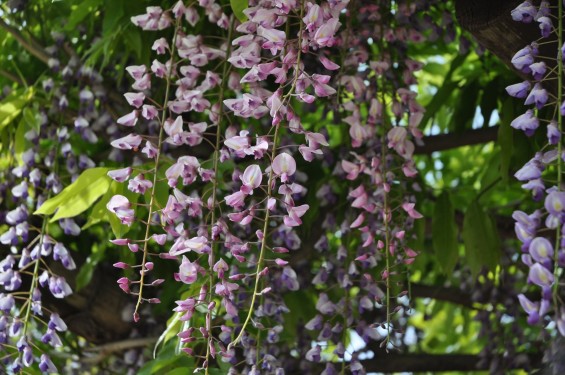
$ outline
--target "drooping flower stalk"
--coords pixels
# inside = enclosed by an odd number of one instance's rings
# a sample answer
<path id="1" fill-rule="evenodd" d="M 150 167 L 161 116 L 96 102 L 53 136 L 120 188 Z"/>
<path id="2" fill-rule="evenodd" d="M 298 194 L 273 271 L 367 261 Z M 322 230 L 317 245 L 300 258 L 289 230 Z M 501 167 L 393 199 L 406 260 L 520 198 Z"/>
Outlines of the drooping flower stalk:
<path id="1" fill-rule="evenodd" d="M 544 201 L 544 210 L 539 209 L 530 215 L 518 210 L 513 213 L 516 234 L 522 245 L 522 261 L 528 268 L 528 281 L 541 288 L 541 302 L 533 302 L 523 294 L 518 295 L 519 302 L 528 316 L 527 322 L 533 325 L 548 320 L 553 306 L 555 323 L 561 335 L 565 336 L 565 312 L 559 297 L 559 281 L 565 262 L 565 244 L 563 240 L 565 196 L 563 189 L 563 149 L 562 142 L 565 107 L 563 103 L 563 5 L 560 0 L 557 7 L 552 8 L 547 0 L 542 0 L 538 6 L 534 6 L 530 1 L 525 1 L 512 10 L 511 15 L 515 21 L 526 23 L 537 22 L 542 36 L 516 53 L 511 61 L 515 68 L 524 73 L 532 76 L 533 85 L 528 81 L 508 86 L 505 90 L 513 97 L 525 99 L 524 104 L 536 106 L 513 120 L 510 125 L 516 129 L 524 131 L 527 136 L 532 136 L 540 125 L 541 109 L 548 106 L 555 106 L 547 125 L 547 145 L 513 175 L 520 181 L 524 182 L 523 188 L 531 191 L 534 201 Z M 557 42 L 557 49 L 554 56 L 540 56 L 540 52 L 548 42 L 543 40 L 549 38 Z M 548 92 L 549 80 L 557 80 L 556 94 Z M 544 230 L 555 231 L 555 241 L 553 246 Z M 555 61 L 555 66 L 549 70 L 546 62 Z M 547 178 L 547 174 L 557 173 L 556 179 Z M 557 17 L 557 29 L 552 25 Z M 546 216 L 543 229 L 541 219 Z M 546 188 L 548 182 L 553 185 Z M 557 15 L 551 14 L 556 9 Z"/>
<path id="2" fill-rule="evenodd" d="M 31 283 L 30 287 L 29 292 L 30 299 L 34 291 L 38 284 L 39 274 L 39 269 L 41 261 L 41 254 L 39 254 L 37 258 L 32 262 L 34 262 L 34 266 Z M 25 302 L 27 303 L 26 310 L 23 322 L 23 337 L 27 337 L 27 332 L 29 327 L 30 321 L 30 316 L 32 308 L 32 304 L 30 300 Z M 40 249 L 44 247 L 44 240 L 46 236 L 48 236 L 47 228 L 48 222 L 48 217 L 44 216 L 42 220 L 42 224 L 40 233 L 38 234 L 39 238 L 39 243 L 38 245 Z M 47 200 L 51 196 L 51 192 L 48 193 Z"/>
<path id="3" fill-rule="evenodd" d="M 389 204 L 389 196 L 386 187 L 383 192 L 383 208 L 382 217 L 384 228 L 384 247 L 385 257 L 386 289 L 386 328 L 387 334 L 383 344 L 388 348 L 391 337 L 391 289 L 391 267 L 390 263 L 391 241 L 391 232 L 389 226 L 389 221 L 391 218 L 392 213 Z M 381 146 L 381 159 L 383 162 L 383 175 L 387 176 L 386 162 L 387 158 L 387 148 L 384 141 Z M 383 117 L 383 121 L 385 126 L 385 133 L 389 130 L 391 125 L 388 120 L 386 113 Z M 384 89 L 381 94 L 382 102 L 384 108 L 387 108 Z"/>
<path id="4" fill-rule="evenodd" d="M 270 210 L 266 208 L 263 220 L 263 236 L 260 245 L 259 256 L 257 263 L 252 297 L 248 313 L 241 328 L 239 335 L 230 343 L 229 348 L 237 345 L 241 340 L 253 313 L 256 299 L 259 293 L 259 288 L 262 268 L 267 247 L 268 232 L 269 228 Z M 291 87 L 287 93 L 281 100 L 280 108 L 285 105 L 285 101 L 289 101 L 291 96 L 295 89 L 299 77 L 302 51 L 301 41 L 304 24 L 302 20 L 304 16 L 304 0 L 299 0 L 300 5 L 299 28 L 297 43 L 297 52 L 296 61 L 294 67 L 294 77 L 291 84 Z M 274 167 L 272 165 L 269 172 L 267 185 L 266 202 L 269 202 L 273 197 L 273 189 L 275 181 Z M 279 139 L 279 131 L 283 124 L 280 123 L 275 126 L 275 130 L 270 158 L 273 163 L 277 155 L 277 151 Z M 278 112 L 278 108 L 275 112 Z"/>
<path id="5" fill-rule="evenodd" d="M 153 211 L 156 204 L 156 191 L 158 184 L 158 172 L 160 165 L 161 154 L 162 150 L 165 130 L 165 123 L 168 113 L 169 96 L 171 87 L 171 81 L 173 73 L 176 69 L 175 64 L 176 40 L 181 18 L 179 17 L 176 22 L 173 33 L 173 37 L 171 45 L 170 57 L 168 69 L 165 76 L 165 91 L 162 108 L 162 114 L 159 126 L 158 138 L 154 164 L 153 169 L 153 180 L 150 195 L 145 232 L 143 243 L 142 258 L 141 265 L 138 296 L 134 312 L 134 322 L 140 319 L 138 311 L 143 300 L 143 292 L 146 269 L 149 242 L 151 238 L 150 233 Z"/>
<path id="6" fill-rule="evenodd" d="M 215 253 L 218 249 L 218 243 L 214 238 L 214 227 L 216 224 L 216 211 L 218 204 L 218 184 L 220 156 L 220 148 L 223 128 L 224 112 L 224 106 L 220 105 L 218 109 L 218 118 L 216 126 L 215 140 L 215 145 L 213 153 L 214 173 L 212 184 L 212 196 L 210 216 L 209 235 L 213 242 L 210 251 L 208 264 L 212 268 L 215 263 Z M 235 20 L 235 16 L 231 15 L 230 24 L 228 31 L 227 41 L 226 58 L 223 62 L 222 80 L 218 98 L 218 103 L 223 103 L 229 80 L 228 78 L 230 74 L 232 65 L 226 60 L 231 54 Z M 214 338 L 212 334 L 209 334 L 207 348 L 205 363 L 205 373 L 208 374 L 210 356 Z M 212 303 L 213 296 L 212 292 L 214 285 L 214 278 L 215 272 L 211 269 L 209 271 L 209 281 L 208 306 Z M 208 309 L 206 320 L 209 323 L 212 319 L 212 309 Z M 206 327 L 210 331 L 210 327 Z"/>
<path id="7" fill-rule="evenodd" d="M 557 113 L 557 127 L 560 135 L 563 135 L 563 113 L 558 113 L 557 105 L 563 103 L 563 76 L 564 72 L 563 59 L 563 30 L 563 19 L 564 15 L 563 8 L 563 1 L 558 1 L 558 26 L 556 30 L 557 36 L 557 104 L 554 111 Z M 556 320 L 559 321 L 559 316 L 560 312 L 559 305 L 559 276 L 562 271 L 559 262 L 559 253 L 558 249 L 562 249 L 561 239 L 563 234 L 561 226 L 557 226 L 555 233 L 556 238 L 555 243 L 555 250 L 553 255 L 554 277 L 556 281 L 553 287 L 553 301 L 555 308 Z M 557 186 L 558 192 L 563 190 L 562 182 L 563 180 L 563 149 L 562 140 L 557 143 Z M 565 335 L 565 328 L 561 334 Z"/>

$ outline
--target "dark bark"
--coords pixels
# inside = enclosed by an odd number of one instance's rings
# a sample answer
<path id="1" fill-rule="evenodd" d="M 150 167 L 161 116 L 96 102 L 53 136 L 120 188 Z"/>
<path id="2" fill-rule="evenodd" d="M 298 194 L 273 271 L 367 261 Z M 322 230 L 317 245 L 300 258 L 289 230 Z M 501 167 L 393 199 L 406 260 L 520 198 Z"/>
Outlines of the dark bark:
<path id="1" fill-rule="evenodd" d="M 15 40 L 17 40 L 20 45 L 30 53 L 36 57 L 42 62 L 47 63 L 49 59 L 49 55 L 41 48 L 40 48 L 32 42 L 31 42 L 26 38 L 14 27 L 8 24 L 0 17 L 0 27 L 13 36 Z"/>
<path id="2" fill-rule="evenodd" d="M 433 152 L 446 150 L 468 145 L 472 145 L 481 144 L 497 140 L 499 126 L 493 126 L 491 127 L 469 130 L 457 133 L 452 133 L 423 137 L 423 145 L 416 147 L 415 154 L 429 154 Z"/>
<path id="3" fill-rule="evenodd" d="M 125 320 L 130 314 L 124 318 L 123 313 L 132 297 L 122 292 L 118 287 L 116 283 L 118 276 L 114 270 L 100 266 L 95 269 L 90 283 L 82 289 L 63 299 L 56 299 L 48 293 L 44 293 L 44 302 L 48 308 L 58 312 L 68 325 L 70 331 L 83 337 L 90 343 L 99 344 L 111 342 L 126 338 L 130 333 L 133 327 L 132 323 Z M 75 282 L 78 269 L 73 271 L 67 271 L 59 263 L 53 262 L 48 266 L 56 273 L 65 277 L 75 291 Z"/>
<path id="4" fill-rule="evenodd" d="M 449 287 L 433 286 L 417 283 L 411 283 L 410 287 L 412 297 L 417 298 L 429 298 L 449 302 L 469 308 L 474 310 L 473 302 L 470 294 L 461 290 L 460 288 L 454 287 Z"/>
<path id="5" fill-rule="evenodd" d="M 540 30 L 537 22 L 526 24 L 515 21 L 511 18 L 511 11 L 519 5 L 524 0 L 507 0 L 503 1 L 483 0 L 455 0 L 456 16 L 462 28 L 470 32 L 480 44 L 496 56 L 512 70 L 525 79 L 531 79 L 531 76 L 518 71 L 513 67 L 510 61 L 517 51 L 540 38 Z M 557 48 L 556 39 L 552 35 L 554 42 L 541 45 L 539 49 L 541 56 L 547 56 L 555 59 L 557 55 Z M 545 82 L 546 88 L 555 93 L 557 92 L 556 80 Z M 550 60 L 544 59 L 550 69 L 556 64 Z M 535 4 L 539 4 L 539 1 L 530 1 Z"/>
<path id="6" fill-rule="evenodd" d="M 404 354 L 388 353 L 390 354 L 377 355 L 371 360 L 362 362 L 367 372 L 383 372 L 387 373 L 400 372 L 428 372 L 465 371 L 479 371 L 489 370 L 489 363 L 481 360 L 480 355 L 464 354 Z M 526 354 L 518 354 L 511 369 L 526 369 L 539 367 L 541 360 L 541 355 L 537 354 L 530 355 Z"/>
<path id="7" fill-rule="evenodd" d="M 521 3 L 523 0 L 509 0 L 503 1 L 481 0 L 456 0 L 455 5 L 457 18 L 462 28 L 470 32 L 477 40 L 480 44 L 497 56 L 506 63 L 509 63 L 513 55 L 521 48 L 539 37 L 539 30 L 536 24 L 532 24 L 526 25 L 512 20 L 511 15 L 511 10 Z"/>

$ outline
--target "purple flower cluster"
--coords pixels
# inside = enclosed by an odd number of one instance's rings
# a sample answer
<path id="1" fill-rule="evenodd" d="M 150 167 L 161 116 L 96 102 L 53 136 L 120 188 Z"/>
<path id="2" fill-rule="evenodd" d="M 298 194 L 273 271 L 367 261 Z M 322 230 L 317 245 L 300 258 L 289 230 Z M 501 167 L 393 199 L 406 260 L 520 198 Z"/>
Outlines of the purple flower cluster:
<path id="1" fill-rule="evenodd" d="M 2 224 L 7 224 L 6 231 L 0 234 L 0 243 L 10 247 L 10 252 L 0 263 L 0 343 L 6 368 L 14 372 L 26 371 L 25 368 L 35 365 L 43 372 L 58 372 L 47 353 L 38 353 L 34 339 L 58 349 L 62 344 L 59 334 L 67 329 L 66 325 L 56 312 L 45 308 L 41 300 L 46 293 L 60 300 L 72 294 L 71 286 L 61 274 L 61 270 L 75 270 L 76 266 L 71 254 L 63 242 L 50 235 L 54 225 L 58 225 L 65 236 L 78 236 L 82 230 L 74 218 L 63 218 L 55 224 L 49 224 L 49 217 L 43 217 L 41 227 L 36 227 L 38 221 L 32 215 L 45 201 L 61 192 L 64 186 L 75 180 L 83 170 L 96 166 L 94 162 L 86 153 L 78 153 L 71 145 L 71 139 L 81 138 L 88 143 L 96 143 L 101 133 L 113 130 L 107 128 L 112 118 L 101 104 L 107 101 L 107 93 L 103 86 L 102 76 L 91 68 L 86 66 L 75 56 L 69 57 L 64 47 L 64 34 L 53 32 L 52 37 L 54 44 L 46 48 L 51 75 L 42 82 L 45 98 L 34 100 L 36 105 L 23 109 L 32 116 L 24 116 L 29 128 L 24 135 L 27 148 L 15 157 L 2 179 L 1 199 L 7 211 L 1 213 Z M 68 109 L 72 111 L 73 117 L 70 121 L 60 114 Z"/>
<path id="2" fill-rule="evenodd" d="M 414 73 L 424 66 L 401 53 L 408 44 L 423 41 L 423 35 L 413 27 L 423 10 L 422 4 L 401 4 L 396 13 L 380 2 L 376 4 L 357 4 L 347 17 L 357 17 L 359 29 L 346 29 L 340 37 L 340 43 L 353 46 L 343 57 L 340 82 L 344 95 L 341 99 L 340 107 L 353 152 L 343 153 L 333 172 L 345 181 L 346 198 L 353 209 L 344 215 L 332 207 L 340 194 L 333 184 L 323 184 L 316 193 L 325 214 L 322 226 L 323 234 L 313 245 L 323 263 L 315 266 L 310 283 L 320 292 L 315 305 L 316 313 L 305 325 L 304 339 L 308 344 L 301 354 L 313 367 L 303 367 L 315 373 L 315 362 L 327 362 L 324 374 L 338 374 L 322 348 L 333 347 L 332 355 L 349 362 L 349 370 L 356 374 L 365 373 L 356 353 L 350 354 L 345 346 L 352 329 L 368 344 L 378 341 L 387 348 L 402 345 L 401 328 L 408 309 L 401 303 L 394 307 L 396 299 L 406 295 L 390 296 L 391 282 L 396 283 L 405 266 L 411 264 L 418 254 L 406 244 L 414 221 L 423 216 L 416 210 L 414 197 L 406 193 L 409 181 L 417 174 L 413 159 L 415 143 L 423 136 L 418 127 L 425 111 L 416 100 L 416 93 L 408 88 L 417 81 Z M 362 26 L 370 24 L 370 17 L 378 17 L 382 27 L 377 35 Z M 369 37 L 384 41 L 378 47 L 378 53 L 369 54 L 366 49 Z M 367 66 L 366 70 L 357 69 L 359 65 Z M 336 284 L 342 292 L 335 292 Z"/>
<path id="3" fill-rule="evenodd" d="M 172 276 L 178 282 L 199 287 L 199 294 L 178 300 L 175 310 L 182 321 L 191 320 L 190 328 L 178 334 L 183 350 L 192 355 L 195 343 L 205 341 L 207 349 L 203 368 L 220 353 L 222 360 L 237 364 L 235 345 L 242 344 L 250 368 L 256 368 L 259 357 L 263 369 L 279 374 L 281 364 L 276 359 L 278 338 L 287 308 L 281 296 L 282 292 L 299 290 L 298 275 L 281 256 L 300 246 L 294 229 L 302 224 L 310 206 L 296 203 L 306 195 L 305 175 L 296 168 L 298 155 L 308 163 L 321 158 L 328 143 L 324 134 L 305 129 L 293 108 L 337 93 L 331 85 L 331 72 L 341 68 L 322 53 L 323 48 L 334 46 L 338 41 L 336 33 L 341 24 L 339 18 L 348 1 L 325 1 L 320 4 L 292 1 L 255 1 L 244 11 L 247 21 L 240 23 L 224 14 L 220 5 L 211 0 L 204 0 L 188 8 L 181 0 L 170 10 L 148 6 L 147 13 L 133 18 L 133 23 L 147 31 L 175 27 L 173 40 L 157 39 L 152 48 L 159 57 L 150 66 L 131 66 L 126 69 L 134 81 L 133 92 L 124 94 L 133 110 L 116 121 L 133 131 L 111 142 L 114 148 L 142 153 L 155 162 L 149 171 L 131 167 L 109 172 L 111 178 L 119 182 L 128 181 L 128 190 L 147 197 L 142 207 L 123 195 L 113 196 L 106 206 L 123 224 L 130 226 L 137 222 L 138 212 L 147 212 L 145 237 L 139 240 L 126 238 L 112 240 L 114 244 L 128 247 L 130 251 L 143 253 L 141 263 L 135 265 L 118 262 L 115 267 L 139 269 L 139 281 L 124 277 L 117 281 L 120 288 L 138 298 L 134 321 L 139 319 L 139 307 L 142 302 L 157 303 L 158 299 L 144 297 L 144 287 L 160 284 L 159 279 L 149 283 L 146 278 L 153 268 L 152 257 L 178 261 L 178 271 Z M 189 154 L 174 157 L 168 152 L 180 146 L 195 147 L 207 139 L 215 148 L 208 161 Z M 227 38 L 218 42 L 184 32 L 198 23 L 217 26 L 227 31 Z M 310 54 L 316 55 L 328 74 L 307 73 L 304 60 Z M 139 134 L 140 124 L 159 120 L 159 136 Z M 266 331 L 267 344 L 258 342 L 247 330 L 251 323 L 255 330 Z M 157 105 L 154 89 L 160 85 L 173 94 Z M 164 185 L 168 192 L 167 202 L 156 202 L 156 189 Z M 211 322 L 221 313 L 225 322 L 219 334 Z M 296 28 L 287 24 L 292 16 L 299 21 Z M 162 246 L 168 250 L 149 250 Z M 247 317 L 240 322 L 240 313 Z M 275 89 L 267 82 L 274 81 Z"/>
<path id="4" fill-rule="evenodd" d="M 565 221 L 565 194 L 563 190 L 561 165 L 564 157 L 561 141 L 562 127 L 562 118 L 565 114 L 561 87 L 556 97 L 547 90 L 547 81 L 557 78 L 558 85 L 562 86 L 563 66 L 563 43 L 560 36 L 562 31 L 553 24 L 555 17 L 551 12 L 549 1 L 543 0 L 538 7 L 526 0 L 512 11 L 512 17 L 515 21 L 538 24 L 541 32 L 541 38 L 518 51 L 512 59 L 513 66 L 524 74 L 531 75 L 530 80 L 506 87 L 508 94 L 516 98 L 525 99 L 524 104 L 535 106 L 512 121 L 511 126 L 525 132 L 527 136 L 532 136 L 543 120 L 539 119 L 541 109 L 547 106 L 554 106 L 553 116 L 547 126 L 547 146 L 515 173 L 515 178 L 524 183 L 521 187 L 532 192 L 533 199 L 544 203 L 542 208 L 531 214 L 516 210 L 513 215 L 516 235 L 522 244 L 522 262 L 529 267 L 528 282 L 541 287 L 541 302 L 533 302 L 523 294 L 517 296 L 522 307 L 528 315 L 528 324 L 546 323 L 552 310 L 559 332 L 565 336 L 565 315 L 561 313 L 563 306 L 552 306 L 552 301 L 556 301 L 558 269 L 565 267 L 564 227 Z M 556 38 L 561 42 L 554 56 L 548 57 L 555 60 L 556 67 L 551 71 L 546 64 L 549 59 L 540 59 L 540 41 L 551 37 Z M 557 169 L 557 183 L 548 184 L 547 174 L 552 174 Z M 558 4 L 558 18 L 563 17 L 562 2 Z M 556 235 L 547 237 L 548 230 Z M 553 96 L 557 101 L 550 100 Z"/>

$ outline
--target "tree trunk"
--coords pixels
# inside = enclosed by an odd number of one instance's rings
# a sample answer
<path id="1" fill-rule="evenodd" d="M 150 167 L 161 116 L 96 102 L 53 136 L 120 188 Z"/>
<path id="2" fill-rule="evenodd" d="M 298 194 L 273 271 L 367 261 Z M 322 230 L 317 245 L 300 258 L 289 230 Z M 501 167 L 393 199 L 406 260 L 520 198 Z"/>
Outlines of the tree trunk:
<path id="1" fill-rule="evenodd" d="M 503 1 L 491 0 L 455 0 L 456 16 L 462 28 L 470 32 L 480 44 L 496 56 L 512 70 L 525 79 L 532 79 L 531 75 L 522 73 L 514 68 L 510 62 L 516 52 L 541 37 L 539 26 L 537 22 L 526 24 L 512 20 L 511 11 L 519 5 L 524 0 L 507 0 Z M 546 56 L 555 59 L 557 55 L 557 48 L 556 39 L 552 33 L 548 40 L 554 40 L 550 43 L 545 43 L 539 47 L 540 56 Z M 556 79 L 544 83 L 544 87 L 550 92 L 557 93 Z M 549 69 L 555 67 L 555 61 L 544 59 Z M 532 4 L 539 4 L 540 0 L 533 0 Z"/>

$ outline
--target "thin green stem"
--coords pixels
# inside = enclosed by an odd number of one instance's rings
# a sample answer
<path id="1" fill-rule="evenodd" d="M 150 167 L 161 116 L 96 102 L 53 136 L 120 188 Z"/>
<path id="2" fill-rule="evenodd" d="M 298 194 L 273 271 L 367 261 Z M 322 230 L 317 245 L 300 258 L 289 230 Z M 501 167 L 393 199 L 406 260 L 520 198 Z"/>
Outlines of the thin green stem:
<path id="1" fill-rule="evenodd" d="M 563 101 L 563 54 L 561 48 L 563 44 L 563 38 L 562 34 L 563 30 L 563 2 L 558 0 L 558 5 L 557 50 L 557 74 L 558 82 L 557 105 L 558 107 Z M 561 228 L 559 225 L 556 231 L 556 235 L 554 257 L 554 273 L 553 298 L 556 314 L 558 314 L 558 295 L 559 289 L 558 284 L 560 269 L 558 265 L 558 256 L 561 240 Z M 561 190 L 562 178 L 562 159 L 561 157 L 563 149 L 561 138 L 557 145 L 558 150 L 557 167 L 558 176 L 557 177 L 557 187 L 560 192 Z M 563 134 L 563 117 L 559 111 L 557 117 L 558 127 L 560 134 Z"/>
<path id="2" fill-rule="evenodd" d="M 151 190 L 150 199 L 146 224 L 146 229 L 144 237 L 143 256 L 141 265 L 140 276 L 139 291 L 134 313 L 134 321 L 139 315 L 139 308 L 143 300 L 143 293 L 145 273 L 145 266 L 148 255 L 148 246 L 151 222 L 151 218 L 154 212 L 153 207 L 155 203 L 156 189 L 158 181 L 158 171 L 163 140 L 164 126 L 167 116 L 167 104 L 171 86 L 171 78 L 175 63 L 176 41 L 180 21 L 179 17 L 175 26 L 173 40 L 171 46 L 171 56 L 169 68 L 166 77 L 166 84 L 165 93 L 162 110 L 162 116 L 160 126 L 157 149 L 157 153 L 155 160 L 153 183 Z"/>
<path id="3" fill-rule="evenodd" d="M 237 337 L 229 344 L 228 348 L 232 348 L 240 342 L 253 313 L 253 311 L 258 293 L 259 283 L 260 285 L 261 270 L 263 266 L 265 253 L 267 246 L 267 242 L 269 225 L 270 211 L 266 209 L 265 213 L 263 231 L 263 236 L 261 243 L 259 257 L 257 263 L 254 289 L 248 314 Z M 298 45 L 297 52 L 297 59 L 295 67 L 295 72 L 291 88 L 287 94 L 280 102 L 284 102 L 285 98 L 290 97 L 296 85 L 300 71 L 299 67 L 301 62 L 301 38 L 303 30 L 303 22 L 300 21 L 300 27 L 297 41 Z M 277 151 L 279 132 L 281 124 L 275 125 L 275 133 L 273 139 L 273 144 L 271 154 L 271 160 L 274 160 Z M 273 184 L 275 175 L 272 167 L 269 172 L 267 198 L 268 199 L 272 197 Z M 304 4 L 301 0 L 300 7 L 300 20 L 302 20 L 304 12 Z"/>
<path id="4" fill-rule="evenodd" d="M 218 114 L 218 122 L 215 135 L 216 139 L 214 153 L 214 175 L 212 193 L 212 208 L 210 212 L 211 219 L 210 222 L 210 238 L 212 238 L 212 230 L 216 220 L 215 213 L 217 203 L 218 174 L 219 172 L 219 155 L 222 125 L 222 121 L 224 113 L 224 107 L 223 103 L 228 81 L 228 77 L 231 67 L 227 60 L 230 56 L 232 47 L 231 43 L 235 19 L 236 18 L 232 15 L 228 32 L 228 41 L 225 60 L 224 61 L 222 77 L 222 81 L 219 94 L 218 102 L 220 106 Z M 208 375 L 210 351 L 210 345 L 213 345 L 213 337 L 210 331 L 207 345 L 205 374 Z M 212 299 L 212 293 L 214 282 L 214 272 L 210 268 L 209 277 L 209 287 L 208 302 L 210 303 Z M 214 240 L 210 253 L 209 267 L 213 267 L 215 262 L 214 255 L 218 242 Z M 209 310 L 206 314 L 212 314 Z M 211 321 L 212 316 L 208 317 Z"/>
<path id="5" fill-rule="evenodd" d="M 32 304 L 31 300 L 34 291 L 37 286 L 39 277 L 38 275 L 41 262 L 41 251 L 44 241 L 45 236 L 47 235 L 48 225 L 49 220 L 47 216 L 43 216 L 42 226 L 39 234 L 38 253 L 38 257 L 35 261 L 31 284 L 30 286 L 28 298 L 25 308 L 26 310 L 23 322 L 23 336 L 24 338 L 27 334 L 31 312 Z M 57 158 L 55 158 L 53 169 L 56 174 L 58 167 Z M 52 190 L 50 189 L 47 194 L 46 200 L 49 200 L 51 198 Z M 56 147 L 55 152 L 55 156 L 59 151 L 59 147 Z M 36 241 L 35 238 L 32 243 Z"/>
<path id="6" fill-rule="evenodd" d="M 251 318 L 257 295 L 260 282 L 261 270 L 264 260 L 264 254 L 267 247 L 266 243 L 267 237 L 270 211 L 266 209 L 263 230 L 263 237 L 261 242 L 259 258 L 257 262 L 257 266 L 255 274 L 255 284 L 249 311 L 239 334 L 233 342 L 229 346 L 230 348 L 236 345 L 242 338 L 246 328 Z M 272 167 L 269 173 L 267 196 L 270 198 L 272 194 L 272 187 L 275 175 Z M 272 152 L 272 157 L 275 158 L 276 146 L 278 139 L 279 125 L 276 126 L 274 144 Z"/>

